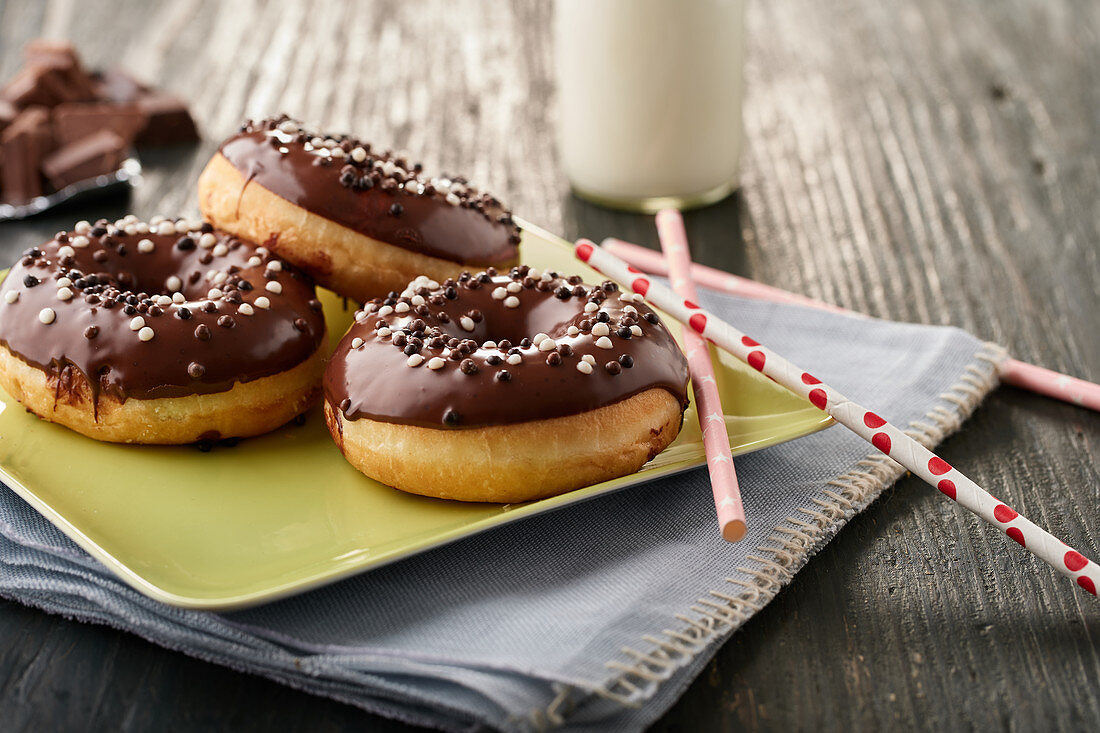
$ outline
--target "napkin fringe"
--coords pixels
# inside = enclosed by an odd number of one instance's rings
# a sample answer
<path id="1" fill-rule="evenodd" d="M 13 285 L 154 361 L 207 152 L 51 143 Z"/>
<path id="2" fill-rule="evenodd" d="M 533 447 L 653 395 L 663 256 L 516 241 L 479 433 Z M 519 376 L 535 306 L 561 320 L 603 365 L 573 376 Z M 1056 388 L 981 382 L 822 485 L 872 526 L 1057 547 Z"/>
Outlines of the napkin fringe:
<path id="1" fill-rule="evenodd" d="M 737 578 L 725 578 L 735 589 L 710 590 L 684 613 L 674 615 L 683 626 L 640 637 L 648 646 L 648 652 L 628 647 L 621 648 L 622 658 L 606 662 L 605 668 L 619 673 L 602 687 L 555 686 L 556 697 L 548 706 L 531 711 L 530 720 L 536 729 L 554 728 L 564 724 L 570 712 L 595 696 L 635 709 L 655 694 L 661 684 L 718 640 L 727 637 L 756 612 L 761 610 L 811 557 L 855 515 L 871 503 L 907 470 L 884 454 L 876 452 L 859 461 L 847 473 L 827 482 L 819 497 L 772 529 L 767 544 L 756 547 L 759 554 L 747 556 L 756 566 L 736 568 L 752 578 L 751 583 Z M 906 433 L 930 449 L 956 431 L 999 382 L 998 369 L 1008 355 L 1001 346 L 985 342 L 956 381 L 939 399 L 954 406 L 953 410 L 937 404 L 920 420 L 911 421 Z"/>

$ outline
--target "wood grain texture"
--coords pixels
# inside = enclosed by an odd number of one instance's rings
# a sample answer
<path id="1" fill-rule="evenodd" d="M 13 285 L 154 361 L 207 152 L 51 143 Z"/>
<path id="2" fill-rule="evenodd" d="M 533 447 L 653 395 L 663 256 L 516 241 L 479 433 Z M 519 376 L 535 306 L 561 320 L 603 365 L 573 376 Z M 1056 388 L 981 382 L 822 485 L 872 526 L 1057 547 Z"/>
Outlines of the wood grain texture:
<path id="1" fill-rule="evenodd" d="M 687 216 L 688 230 L 697 260 L 875 315 L 914 322 L 954 324 L 1006 346 L 1015 357 L 1100 381 L 1100 161 L 1100 3 L 1065 0 L 883 2 L 750 2 L 743 188 L 738 196 Z M 191 99 L 207 137 L 203 145 L 144 155 L 148 175 L 130 201 L 78 207 L 20 224 L 0 224 L 0 258 L 6 260 L 81 217 L 195 211 L 194 179 L 218 141 L 245 117 L 283 110 L 417 152 L 428 166 L 463 172 L 512 203 L 517 213 L 566 237 L 614 235 L 655 246 L 651 219 L 601 209 L 570 197 L 555 158 L 550 4 L 451 1 L 266 3 L 253 1 L 7 0 L 0 4 L 0 79 L 15 71 L 23 41 L 43 33 L 76 39 L 91 66 L 119 63 Z M 1076 731 L 1100 729 L 1100 605 L 912 478 L 903 480 L 840 534 L 774 602 L 731 639 L 656 729 L 995 729 Z M 0 729 L 230 730 L 400 728 L 354 709 L 157 648 L 135 637 L 0 603 Z M 1031 518 L 1094 557 L 1100 556 L 1100 417 L 1012 389 L 1000 389 L 940 453 Z"/>

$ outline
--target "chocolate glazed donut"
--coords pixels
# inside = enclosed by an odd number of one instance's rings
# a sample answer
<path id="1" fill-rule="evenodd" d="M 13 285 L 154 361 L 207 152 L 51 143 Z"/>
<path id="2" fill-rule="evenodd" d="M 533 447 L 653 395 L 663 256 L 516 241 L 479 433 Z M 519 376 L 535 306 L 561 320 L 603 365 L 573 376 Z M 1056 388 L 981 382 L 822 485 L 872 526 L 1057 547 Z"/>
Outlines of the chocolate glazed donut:
<path id="1" fill-rule="evenodd" d="M 687 402 L 687 362 L 669 332 L 640 296 L 623 293 L 610 280 L 598 286 L 521 266 L 502 276 L 492 269 L 439 282 L 421 276 L 396 297 L 373 300 L 356 313 L 356 321 L 336 349 L 324 376 L 325 409 L 328 428 L 350 462 L 364 474 L 411 493 L 470 501 L 515 502 L 550 496 L 635 471 L 676 439 Z"/>
<path id="2" fill-rule="evenodd" d="M 280 426 L 310 406 L 319 395 L 326 326 L 309 277 L 284 264 L 265 249 L 213 229 L 210 224 L 157 217 L 146 224 L 131 216 L 114 222 L 84 223 L 25 253 L 0 286 L 0 385 L 35 414 L 97 439 L 116 442 L 171 444 L 259 434 Z"/>
<path id="3" fill-rule="evenodd" d="M 198 179 L 200 205 L 204 215 L 218 227 L 267 246 L 314 277 L 318 283 L 360 301 L 401 289 L 420 273 L 441 280 L 467 269 L 489 266 L 506 267 L 516 264 L 520 230 L 498 200 L 473 188 L 463 177 L 426 176 L 421 165 L 390 151 L 374 150 L 370 144 L 352 137 L 304 131 L 299 123 L 284 116 L 245 124 L 238 133 L 224 142 Z"/>

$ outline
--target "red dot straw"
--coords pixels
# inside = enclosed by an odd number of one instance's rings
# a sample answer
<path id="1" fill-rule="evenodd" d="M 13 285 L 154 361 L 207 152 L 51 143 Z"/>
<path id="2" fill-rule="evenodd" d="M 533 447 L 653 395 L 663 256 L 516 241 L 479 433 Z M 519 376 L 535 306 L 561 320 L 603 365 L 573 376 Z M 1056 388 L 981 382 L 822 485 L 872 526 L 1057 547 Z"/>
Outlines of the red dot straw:
<path id="1" fill-rule="evenodd" d="M 712 363 L 706 342 L 691 330 L 685 329 L 683 335 L 690 371 L 718 521 L 722 537 L 729 542 L 739 542 L 746 534 L 746 521 L 731 453 L 729 439 Z M 679 211 L 665 208 L 655 216 L 660 240 L 677 295 L 688 300 L 697 300 L 695 287 L 690 277 L 691 262 L 684 225 Z"/>
<path id="2" fill-rule="evenodd" d="M 1095 596 L 1100 578 L 1100 567 L 994 497 L 945 461 L 875 413 L 850 400 L 821 381 L 691 301 L 681 298 L 609 253 L 582 239 L 575 244 L 575 255 L 605 275 L 621 282 L 705 338 L 819 408 L 909 470 L 1017 542 Z"/>
<path id="3" fill-rule="evenodd" d="M 1006 357 L 997 367 L 1000 380 L 1006 384 L 1100 412 L 1100 385 L 1044 368 Z M 703 265 L 693 264 L 690 269 L 691 277 L 696 283 L 725 293 L 772 302 L 789 303 L 865 318 L 865 315 Z M 631 265 L 653 274 L 668 275 L 670 270 L 663 258 L 655 251 L 616 238 L 607 238 L 601 245 L 605 250 L 621 258 Z M 677 277 L 672 277 L 675 290 Z"/>

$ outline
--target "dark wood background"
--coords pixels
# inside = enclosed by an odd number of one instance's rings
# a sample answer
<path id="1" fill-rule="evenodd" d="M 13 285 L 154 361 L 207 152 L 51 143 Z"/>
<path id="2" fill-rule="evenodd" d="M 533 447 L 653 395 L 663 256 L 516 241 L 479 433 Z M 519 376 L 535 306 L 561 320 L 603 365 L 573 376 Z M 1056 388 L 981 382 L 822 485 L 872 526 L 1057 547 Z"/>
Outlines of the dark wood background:
<path id="1" fill-rule="evenodd" d="M 1100 381 L 1100 166 L 1100 2 L 1051 0 L 909 2 L 785 0 L 750 3 L 743 187 L 740 195 L 687 217 L 696 259 L 838 304 L 894 319 L 959 326 L 1008 347 L 1016 357 Z M 0 226 L 0 255 L 5 260 L 83 216 L 195 212 L 194 179 L 213 149 L 246 116 L 285 111 L 417 152 L 430 166 L 465 172 L 512 203 L 517 213 L 567 237 L 612 235 L 654 245 L 651 219 L 602 210 L 572 198 L 556 162 L 549 2 L 334 2 L 3 0 L 0 4 L 0 78 L 15 71 L 23 41 L 43 33 L 76 40 L 91 65 L 121 63 L 192 100 L 207 138 L 202 146 L 144 155 L 148 174 L 129 204 L 114 201 Z M 1100 604 L 916 480 L 906 478 L 841 533 L 774 601 L 731 640 L 656 729 L 931 729 L 1100 730 Z M 360 711 L 160 649 L 132 636 L 0 603 L 0 728 L 7 730 L 223 730 L 399 728 Z M 941 454 L 1029 516 L 1095 558 L 1100 556 L 1100 417 L 1007 387 L 996 392 L 959 434 L 944 443 Z"/>

